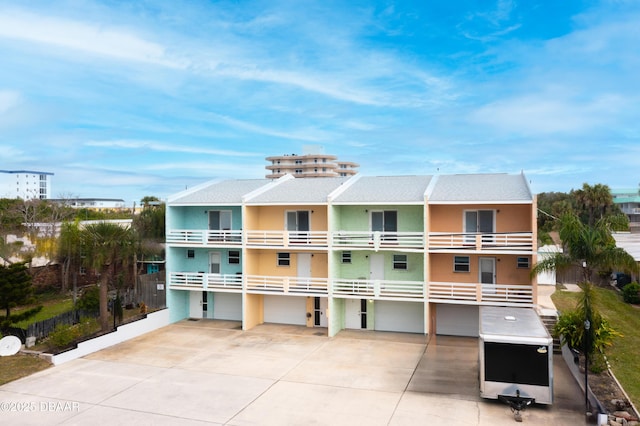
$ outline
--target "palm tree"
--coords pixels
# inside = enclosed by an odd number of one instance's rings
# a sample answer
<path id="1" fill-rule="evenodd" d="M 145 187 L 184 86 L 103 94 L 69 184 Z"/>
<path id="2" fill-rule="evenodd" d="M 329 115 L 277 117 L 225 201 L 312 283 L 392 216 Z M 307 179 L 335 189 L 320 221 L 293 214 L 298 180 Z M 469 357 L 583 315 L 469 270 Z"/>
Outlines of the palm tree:
<path id="1" fill-rule="evenodd" d="M 562 216 L 560 220 L 560 228 L 559 235 L 563 245 L 563 252 L 547 258 L 536 264 L 532 270 L 532 276 L 542 272 L 548 272 L 556 270 L 563 270 L 573 266 L 581 267 L 583 273 L 582 282 L 591 283 L 593 273 L 597 271 L 605 271 L 618 268 L 628 272 L 639 270 L 634 258 L 623 249 L 615 246 L 615 241 L 611 235 L 608 222 L 604 219 L 598 220 L 594 226 L 584 225 L 575 214 L 570 213 Z"/>
<path id="2" fill-rule="evenodd" d="M 69 286 L 70 271 L 79 266 L 81 262 L 81 253 L 82 249 L 81 240 L 81 233 L 79 221 L 77 220 L 73 222 L 63 222 L 61 226 L 58 242 L 58 250 L 57 257 L 58 261 L 61 265 L 62 287 L 62 291 L 65 293 Z"/>
<path id="3" fill-rule="evenodd" d="M 135 234 L 132 229 L 108 222 L 99 222 L 101 223 L 87 225 L 82 231 L 82 243 L 85 250 L 85 265 L 94 269 L 100 273 L 100 320 L 102 331 L 109 330 L 108 297 L 108 289 L 109 283 L 116 275 L 118 268 L 126 268 L 132 261 L 136 248 L 136 241 Z"/>
<path id="4" fill-rule="evenodd" d="M 604 219 L 598 220 L 594 226 L 585 225 L 576 214 L 570 213 L 561 217 L 559 234 L 563 244 L 563 251 L 541 261 L 534 266 L 531 273 L 533 277 L 541 272 L 547 272 L 566 269 L 570 267 L 580 267 L 582 271 L 582 279 L 579 285 L 583 291 L 578 308 L 578 317 L 577 332 L 580 336 L 579 341 L 584 343 L 582 335 L 586 337 L 588 344 L 588 352 L 592 352 L 594 348 L 593 344 L 596 340 L 596 329 L 602 325 L 602 320 L 599 313 L 595 311 L 593 304 L 594 292 L 592 282 L 593 273 L 600 271 L 608 271 L 615 268 L 623 270 L 627 272 L 638 271 L 638 266 L 633 257 L 622 248 L 616 247 L 615 242 L 609 230 L 608 222 Z M 587 321 L 594 326 L 587 330 L 581 320 Z"/>

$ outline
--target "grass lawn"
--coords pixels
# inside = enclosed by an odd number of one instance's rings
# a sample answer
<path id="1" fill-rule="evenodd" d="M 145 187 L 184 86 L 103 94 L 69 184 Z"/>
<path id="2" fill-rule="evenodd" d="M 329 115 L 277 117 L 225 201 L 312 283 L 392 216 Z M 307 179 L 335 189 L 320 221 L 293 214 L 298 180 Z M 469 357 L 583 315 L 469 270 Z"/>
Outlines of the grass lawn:
<path id="1" fill-rule="evenodd" d="M 51 366 L 49 362 L 32 355 L 16 354 L 17 355 L 0 357 L 0 385 L 4 384 L 17 379 L 28 376 L 34 373 L 45 369 Z"/>
<path id="2" fill-rule="evenodd" d="M 47 319 L 71 310 L 73 309 L 73 300 L 67 296 L 60 296 L 59 298 L 49 299 L 40 303 L 36 303 L 35 305 L 17 308 L 13 309 L 11 313 L 13 315 L 18 314 L 28 309 L 39 305 L 39 304 L 43 305 L 43 309 L 36 315 L 26 320 L 14 324 L 15 327 L 25 328 L 30 324 Z"/>
<path id="3" fill-rule="evenodd" d="M 612 327 L 623 335 L 623 337 L 615 338 L 612 346 L 606 349 L 606 354 L 613 372 L 636 407 L 640 405 L 640 309 L 623 302 L 620 294 L 613 289 L 595 288 L 596 295 L 595 306 L 598 310 L 609 322 Z M 558 310 L 562 312 L 574 309 L 580 294 L 564 291 L 556 291 L 551 297 Z"/>

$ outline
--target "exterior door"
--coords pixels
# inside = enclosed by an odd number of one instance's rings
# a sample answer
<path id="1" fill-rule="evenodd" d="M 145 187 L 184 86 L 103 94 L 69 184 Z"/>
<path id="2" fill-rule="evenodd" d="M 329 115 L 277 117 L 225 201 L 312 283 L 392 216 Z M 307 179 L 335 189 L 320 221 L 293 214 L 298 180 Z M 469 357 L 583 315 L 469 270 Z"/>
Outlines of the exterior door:
<path id="1" fill-rule="evenodd" d="M 190 315 L 191 318 L 208 318 L 208 296 L 207 292 L 192 291 L 190 294 L 190 301 L 189 305 Z"/>
<path id="2" fill-rule="evenodd" d="M 384 254 L 370 254 L 370 279 L 375 281 L 376 280 L 380 281 L 384 279 Z"/>
<path id="3" fill-rule="evenodd" d="M 383 240 L 392 240 L 396 238 L 393 234 L 397 233 L 398 228 L 397 223 L 397 211 L 371 211 L 371 231 L 376 232 L 381 232 Z M 392 234 L 390 235 L 384 235 L 386 234 Z"/>
<path id="4" fill-rule="evenodd" d="M 366 316 L 366 299 L 345 299 L 345 328 L 350 329 L 366 329 L 366 325 L 367 321 Z M 364 310 L 362 309 L 364 305 Z"/>
<path id="5" fill-rule="evenodd" d="M 494 233 L 494 210 L 478 210 L 476 211 L 465 211 L 464 228 L 464 232 L 471 233 Z"/>
<path id="6" fill-rule="evenodd" d="M 475 210 L 473 211 L 464 211 L 464 232 L 472 234 L 479 233 L 494 233 L 494 210 Z M 465 242 L 470 243 L 475 243 L 475 235 L 467 235 L 465 238 Z M 483 242 L 487 238 L 483 237 Z"/>
<path id="7" fill-rule="evenodd" d="M 326 314 L 326 312 L 328 305 L 328 299 L 323 297 L 314 297 L 314 326 L 319 327 L 327 327 L 328 325 Z"/>
<path id="8" fill-rule="evenodd" d="M 495 285 L 496 283 L 496 273 L 495 266 L 496 268 L 495 258 L 483 257 L 479 257 L 479 280 L 482 285 L 484 293 L 495 293 L 496 289 Z"/>
<path id="9" fill-rule="evenodd" d="M 297 256 L 297 274 L 298 280 L 301 284 L 308 283 L 311 276 L 311 253 L 297 253 L 296 258 Z"/>
<path id="10" fill-rule="evenodd" d="M 210 261 L 209 262 L 210 264 L 209 273 L 214 274 L 218 274 L 218 276 L 221 272 L 221 253 L 219 252 L 210 252 L 209 257 Z"/>
<path id="11" fill-rule="evenodd" d="M 303 242 L 307 240 L 310 229 L 310 224 L 309 211 L 288 211 L 286 214 L 286 228 L 289 233 L 291 242 Z"/>
<path id="12" fill-rule="evenodd" d="M 232 212 L 229 210 L 217 210 L 213 211 L 209 211 L 209 230 L 216 231 L 221 231 L 216 233 L 211 236 L 210 240 L 218 241 L 225 240 L 231 236 L 229 235 L 225 235 L 225 231 L 230 231 L 232 228 Z"/>

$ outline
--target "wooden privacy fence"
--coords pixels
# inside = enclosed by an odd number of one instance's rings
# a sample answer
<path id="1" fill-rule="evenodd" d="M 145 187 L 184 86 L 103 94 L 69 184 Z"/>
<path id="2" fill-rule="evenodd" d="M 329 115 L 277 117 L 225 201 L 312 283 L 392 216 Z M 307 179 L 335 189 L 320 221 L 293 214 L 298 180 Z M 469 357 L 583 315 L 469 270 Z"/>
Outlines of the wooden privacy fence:
<path id="1" fill-rule="evenodd" d="M 97 318 L 100 314 L 97 312 L 89 312 L 81 310 L 77 310 L 64 313 L 48 319 L 31 324 L 26 328 L 26 337 L 34 337 L 38 340 L 47 337 L 59 324 L 72 325 L 79 323 L 82 318 Z"/>
<path id="2" fill-rule="evenodd" d="M 161 271 L 156 273 L 140 275 L 138 278 L 138 282 L 135 288 L 129 288 L 125 290 L 120 290 L 120 296 L 122 304 L 125 308 L 138 307 L 140 303 L 144 303 L 148 309 L 154 310 L 161 309 L 166 307 L 166 292 L 165 271 Z M 112 293 L 111 298 L 115 297 Z"/>

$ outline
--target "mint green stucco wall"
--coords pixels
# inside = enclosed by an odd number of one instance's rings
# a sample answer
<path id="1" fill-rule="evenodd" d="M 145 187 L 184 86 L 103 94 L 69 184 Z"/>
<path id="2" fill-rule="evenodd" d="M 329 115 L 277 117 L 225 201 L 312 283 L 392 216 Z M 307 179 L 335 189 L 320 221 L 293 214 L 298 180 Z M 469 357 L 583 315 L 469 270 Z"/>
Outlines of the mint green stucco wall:
<path id="1" fill-rule="evenodd" d="M 330 312 L 330 316 L 328 326 L 328 333 L 329 337 L 335 336 L 339 331 L 344 329 L 345 321 L 345 300 L 341 299 L 331 298 L 331 296 L 328 300 L 328 307 Z"/>
<path id="2" fill-rule="evenodd" d="M 386 252 L 380 251 L 378 253 L 384 256 L 384 262 L 385 280 L 414 281 L 424 281 L 424 254 L 420 253 L 406 253 Z M 362 279 L 369 279 L 370 275 L 370 255 L 376 253 L 371 251 L 351 251 L 352 264 L 348 264 L 342 263 L 342 252 L 338 252 L 334 253 L 334 274 L 333 278 Z M 393 270 L 393 254 L 403 254 L 407 256 L 407 270 Z"/>
<path id="3" fill-rule="evenodd" d="M 365 231 L 370 229 L 370 213 L 373 211 L 394 210 L 398 212 L 398 231 L 401 232 L 411 231 L 424 232 L 424 210 L 423 206 L 373 206 L 359 205 L 357 206 L 335 206 L 333 226 L 333 230 L 354 231 Z"/>

